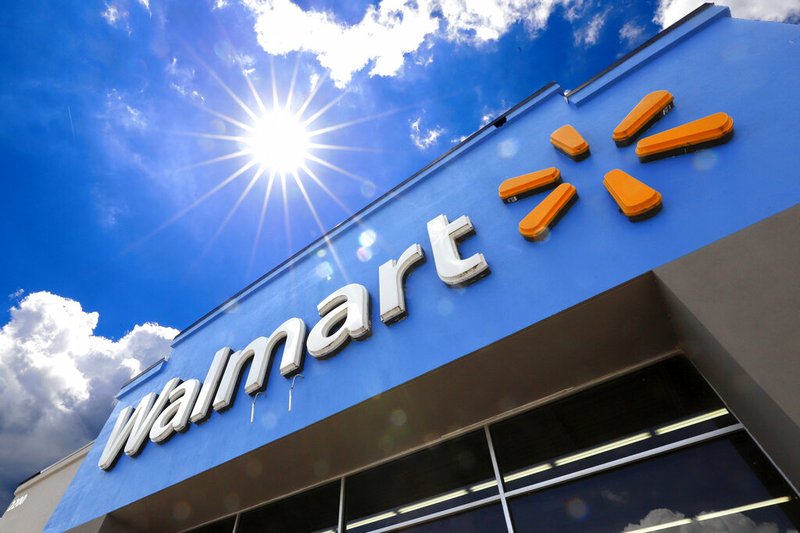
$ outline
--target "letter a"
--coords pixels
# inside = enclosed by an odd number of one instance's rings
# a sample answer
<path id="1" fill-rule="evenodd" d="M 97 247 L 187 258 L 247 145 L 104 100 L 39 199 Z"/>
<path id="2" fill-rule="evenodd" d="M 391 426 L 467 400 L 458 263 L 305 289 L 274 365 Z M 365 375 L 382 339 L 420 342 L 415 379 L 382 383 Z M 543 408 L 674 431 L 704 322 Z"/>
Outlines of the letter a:
<path id="1" fill-rule="evenodd" d="M 330 356 L 350 338 L 358 339 L 367 335 L 371 330 L 371 324 L 369 314 L 369 295 L 367 290 L 362 284 L 349 284 L 336 291 L 323 300 L 318 306 L 318 312 L 322 318 L 312 329 L 307 340 L 307 350 L 314 358 L 322 358 Z M 341 326 L 335 331 L 331 331 L 340 322 Z"/>

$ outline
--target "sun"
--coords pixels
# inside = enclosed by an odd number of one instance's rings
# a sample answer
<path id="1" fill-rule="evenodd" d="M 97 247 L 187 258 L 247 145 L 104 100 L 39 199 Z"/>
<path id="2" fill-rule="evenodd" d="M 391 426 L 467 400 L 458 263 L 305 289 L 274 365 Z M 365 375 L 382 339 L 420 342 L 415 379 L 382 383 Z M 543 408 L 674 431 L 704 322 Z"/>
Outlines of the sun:
<path id="1" fill-rule="evenodd" d="M 340 151 L 351 152 L 374 152 L 376 149 L 323 142 L 340 130 L 390 115 L 400 110 L 390 109 L 377 114 L 325 125 L 326 116 L 348 93 L 343 91 L 323 105 L 313 101 L 328 77 L 324 75 L 312 82 L 303 98 L 298 98 L 302 92 L 297 86 L 299 59 L 294 68 L 284 99 L 280 97 L 274 66 L 270 64 L 271 99 L 261 97 L 270 93 L 255 89 L 253 72 L 241 70 L 250 94 L 238 94 L 206 64 L 209 74 L 231 98 L 245 115 L 236 117 L 220 112 L 204 104 L 196 106 L 225 124 L 224 129 L 216 132 L 186 131 L 177 134 L 225 143 L 233 146 L 232 150 L 226 149 L 222 154 L 184 167 L 180 172 L 237 160 L 241 161 L 237 169 L 217 181 L 210 189 L 176 212 L 156 228 L 132 246 L 137 246 L 176 222 L 234 183 L 245 181 L 241 192 L 211 237 L 207 239 L 201 257 L 206 254 L 243 204 L 255 192 L 261 191 L 260 208 L 247 271 L 252 269 L 267 218 L 267 212 L 281 200 L 287 244 L 291 242 L 291 221 L 303 215 L 289 202 L 292 196 L 301 198 L 308 212 L 323 236 L 327 230 L 312 199 L 311 188 L 317 188 L 349 217 L 354 211 L 325 183 L 335 175 L 355 182 L 362 191 L 372 191 L 376 187 L 372 181 L 337 165 L 325 153 Z M 340 271 L 344 271 L 337 252 L 329 238 L 325 237 L 326 246 Z M 361 192 L 370 198 L 374 193 Z"/>
<path id="2" fill-rule="evenodd" d="M 310 141 L 309 133 L 298 117 L 283 109 L 276 109 L 265 113 L 253 121 L 252 130 L 244 138 L 243 147 L 251 156 L 253 161 L 263 169 L 280 175 L 295 174 L 303 166 L 309 157 Z"/>

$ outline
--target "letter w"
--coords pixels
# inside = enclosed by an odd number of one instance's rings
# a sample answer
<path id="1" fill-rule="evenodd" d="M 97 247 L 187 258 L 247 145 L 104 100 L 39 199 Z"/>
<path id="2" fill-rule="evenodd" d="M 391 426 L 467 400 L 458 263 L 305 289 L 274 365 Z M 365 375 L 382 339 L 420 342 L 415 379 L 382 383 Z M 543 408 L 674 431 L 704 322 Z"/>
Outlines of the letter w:
<path id="1" fill-rule="evenodd" d="M 135 409 L 129 406 L 123 409 L 119 415 L 98 464 L 101 469 L 108 470 L 113 467 L 124 445 L 124 450 L 127 455 L 134 456 L 139 452 L 155 420 L 164 408 L 169 399 L 169 394 L 180 382 L 180 378 L 172 378 L 164 387 L 160 395 L 150 393 L 143 397 Z"/>

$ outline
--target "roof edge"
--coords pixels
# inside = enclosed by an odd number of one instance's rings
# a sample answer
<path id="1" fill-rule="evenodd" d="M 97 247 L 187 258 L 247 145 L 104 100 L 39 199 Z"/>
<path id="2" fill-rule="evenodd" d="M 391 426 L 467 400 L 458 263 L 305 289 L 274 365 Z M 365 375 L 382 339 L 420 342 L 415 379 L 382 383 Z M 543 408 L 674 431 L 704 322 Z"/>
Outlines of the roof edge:
<path id="1" fill-rule="evenodd" d="M 160 372 L 164 364 L 169 359 L 166 356 L 161 358 L 137 374 L 133 376 L 124 383 L 121 386 L 114 399 L 119 399 L 138 386 L 148 378 Z"/>
<path id="2" fill-rule="evenodd" d="M 565 93 L 570 103 L 577 106 L 581 105 L 603 90 L 626 76 L 684 39 L 717 19 L 731 16 L 730 9 L 725 6 L 718 6 L 708 1 L 697 8 L 620 58 L 574 89 Z"/>
<path id="3" fill-rule="evenodd" d="M 22 481 L 15 490 L 14 494 L 29 488 L 41 478 L 48 476 L 85 457 L 95 441 L 93 440 L 52 464 Z"/>

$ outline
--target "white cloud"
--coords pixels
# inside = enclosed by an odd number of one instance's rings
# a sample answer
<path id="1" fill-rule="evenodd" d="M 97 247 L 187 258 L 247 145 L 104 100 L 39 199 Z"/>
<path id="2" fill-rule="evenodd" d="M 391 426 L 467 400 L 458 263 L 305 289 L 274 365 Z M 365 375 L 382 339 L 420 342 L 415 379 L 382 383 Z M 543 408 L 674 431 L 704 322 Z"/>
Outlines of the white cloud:
<path id="1" fill-rule="evenodd" d="M 480 127 L 482 127 L 490 123 L 495 117 L 495 115 L 491 113 L 486 113 L 482 115 L 480 122 Z"/>
<path id="2" fill-rule="evenodd" d="M 588 47 L 595 45 L 598 41 L 602 29 L 605 24 L 608 15 L 608 11 L 600 13 L 593 16 L 587 25 L 575 31 L 573 35 L 575 44 L 576 46 L 581 45 Z"/>
<path id="3" fill-rule="evenodd" d="M 113 229 L 117 224 L 121 216 L 126 215 L 128 211 L 126 206 L 113 201 L 100 191 L 99 189 L 95 188 L 92 193 L 97 216 L 97 221 L 100 226 L 106 230 Z"/>
<path id="4" fill-rule="evenodd" d="M 288 0 L 241 0 L 255 18 L 254 27 L 258 41 L 263 50 L 272 55 L 283 55 L 293 52 L 306 52 L 314 54 L 320 64 L 329 71 L 336 86 L 342 88 L 350 82 L 354 74 L 366 70 L 370 76 L 396 76 L 401 73 L 407 58 L 422 68 L 434 60 L 430 51 L 434 39 L 441 38 L 460 43 L 479 45 L 498 40 L 516 24 L 522 24 L 532 36 L 546 28 L 550 17 L 557 7 L 563 8 L 563 17 L 574 25 L 583 18 L 591 4 L 585 0 L 385 0 L 368 5 L 360 21 L 353 24 L 342 23 L 332 11 L 305 9 Z M 790 17 L 800 17 L 800 0 L 728 0 L 734 16 L 767 20 L 784 20 Z M 663 26 L 671 24 L 701 4 L 704 0 L 660 0 L 654 21 Z M 587 23 L 573 32 L 575 45 L 592 46 L 599 41 L 609 10 L 593 15 Z M 645 29 L 629 21 L 619 32 L 620 41 L 631 47 L 638 43 Z M 218 0 L 214 9 L 226 6 L 226 0 Z"/>
<path id="5" fill-rule="evenodd" d="M 98 313 L 84 311 L 79 302 L 47 292 L 35 292 L 27 295 L 17 306 L 11 308 L 11 319 L 0 330 L 0 425 L 0 501 L 10 496 L 9 491 L 24 478 L 60 458 L 94 438 L 110 412 L 114 396 L 123 382 L 142 368 L 168 353 L 171 339 L 177 334 L 177 330 L 150 323 L 139 325 L 117 341 L 93 334 L 99 319 Z"/>
<path id="6" fill-rule="evenodd" d="M 484 106 L 482 110 L 482 114 L 480 122 L 480 127 L 487 125 L 498 117 L 509 108 L 509 106 L 505 99 L 501 99 L 496 107 Z"/>
<path id="7" fill-rule="evenodd" d="M 516 23 L 522 22 L 530 33 L 534 33 L 545 28 L 552 12 L 557 5 L 582 4 L 580 0 L 440 0 L 436 2 L 446 23 L 446 35 L 449 40 L 482 43 L 499 39 Z"/>
<path id="8" fill-rule="evenodd" d="M 115 89 L 111 89 L 106 94 L 106 104 L 105 111 L 102 117 L 106 119 L 110 122 L 127 130 L 135 130 L 142 131 L 146 129 L 148 125 L 148 121 L 143 112 L 139 109 L 128 103 L 128 97 Z"/>
<path id="9" fill-rule="evenodd" d="M 731 8 L 732 15 L 739 18 L 753 19 L 771 21 L 783 21 L 793 17 L 800 17 L 800 0 L 726 0 L 723 4 Z M 663 28 L 672 24 L 704 3 L 704 0 L 660 0 L 654 21 Z"/>
<path id="10" fill-rule="evenodd" d="M 313 52 L 322 66 L 330 70 L 333 81 L 339 87 L 346 85 L 354 74 L 370 65 L 369 75 L 388 76 L 397 75 L 404 63 L 404 56 L 417 50 L 427 35 L 436 31 L 439 22 L 430 14 L 430 3 L 426 0 L 420 0 L 417 6 L 398 0 L 385 0 L 377 7 L 369 5 L 361 21 L 353 25 L 341 24 L 331 12 L 309 10 L 305 11 L 288 0 L 245 0 L 245 4 L 256 16 L 255 29 L 259 43 L 266 52 L 277 56 L 296 51 Z"/>
<path id="11" fill-rule="evenodd" d="M 750 518 L 741 513 L 736 513 L 703 522 L 694 521 L 690 523 L 671 528 L 667 531 L 677 533 L 779 533 L 779 529 L 775 523 L 768 522 L 757 524 Z M 663 508 L 651 510 L 638 524 L 630 524 L 624 528 L 623 532 L 629 531 L 633 532 L 640 529 L 675 522 L 687 518 L 684 514 Z M 797 533 L 792 530 L 787 530 L 786 533 Z"/>
<path id="12" fill-rule="evenodd" d="M 165 69 L 166 72 L 174 76 L 174 75 L 178 74 L 179 70 L 177 57 L 173 57 L 171 61 Z M 192 78 L 194 75 L 194 70 L 190 71 Z"/>
<path id="13" fill-rule="evenodd" d="M 20 288 L 15 291 L 9 294 L 8 297 L 11 300 L 16 300 L 23 296 L 25 292 L 25 290 L 21 288 Z"/>
<path id="14" fill-rule="evenodd" d="M 321 79 L 319 74 L 315 72 L 311 72 L 309 76 L 308 83 L 309 81 L 309 91 L 313 91 L 317 86 Z"/>
<path id="15" fill-rule="evenodd" d="M 115 2 L 110 3 L 105 3 L 105 8 L 101 15 L 110 26 L 124 30 L 130 34 L 131 30 L 129 23 L 129 13 L 122 3 Z"/>
<path id="16" fill-rule="evenodd" d="M 101 13 L 101 17 L 112 27 L 126 31 L 131 36 L 132 30 L 130 23 L 130 12 L 129 10 L 130 0 L 111 0 L 104 3 L 105 8 Z M 148 15 L 152 16 L 150 5 L 150 0 L 135 0 L 139 5 L 147 11 Z"/>
<path id="17" fill-rule="evenodd" d="M 196 73 L 194 68 L 180 64 L 177 58 L 173 57 L 171 62 L 167 66 L 165 70 L 169 75 L 171 79 L 169 83 L 170 88 L 182 96 L 199 102 L 204 103 L 206 98 L 195 88 L 194 82 Z"/>
<path id="18" fill-rule="evenodd" d="M 422 117 L 418 117 L 410 122 L 410 137 L 415 146 L 421 150 L 425 150 L 437 144 L 440 137 L 445 133 L 445 129 L 439 126 L 428 129 L 421 128 Z"/>
<path id="19" fill-rule="evenodd" d="M 126 17 L 128 13 L 120 12 L 120 9 L 116 5 L 110 4 L 105 4 L 106 8 L 100 15 L 107 21 L 107 23 L 113 26 L 119 21 L 121 17 Z"/>
<path id="20" fill-rule="evenodd" d="M 532 35 L 545 28 L 549 18 L 556 6 L 574 6 L 565 14 L 576 13 L 577 6 L 584 5 L 582 0 L 382 0 L 377 6 L 369 4 L 361 21 L 349 25 L 338 21 L 331 11 L 305 10 L 288 0 L 242 0 L 255 17 L 254 29 L 261 47 L 269 54 L 282 55 L 298 51 L 313 53 L 321 65 L 329 70 L 334 83 L 340 88 L 346 85 L 355 73 L 368 69 L 369 76 L 395 76 L 401 72 L 407 56 L 414 56 L 424 43 L 430 43 L 433 37 L 441 37 L 458 42 L 480 44 L 499 39 L 515 24 L 522 23 Z M 415 63 L 425 66 L 433 60 L 430 54 L 414 57 Z"/>
<path id="21" fill-rule="evenodd" d="M 428 55 L 418 55 L 415 59 L 415 64 L 425 67 L 428 66 L 434 62 L 434 59 L 432 54 Z"/>
<path id="22" fill-rule="evenodd" d="M 620 28 L 619 37 L 620 42 L 627 48 L 632 48 L 640 43 L 642 35 L 643 35 L 645 28 L 636 24 L 634 21 L 628 21 Z"/>
<path id="23" fill-rule="evenodd" d="M 484 106 L 481 113 L 480 123 L 476 130 L 481 128 L 492 122 L 508 109 L 508 105 L 504 99 L 501 99 L 497 107 Z M 459 135 L 450 139 L 450 144 L 459 144 L 468 138 L 468 135 Z"/>
<path id="24" fill-rule="evenodd" d="M 240 52 L 231 42 L 226 40 L 215 44 L 215 54 L 229 66 L 237 66 L 244 74 L 252 73 L 256 62 L 255 58 L 248 54 Z"/>
<path id="25" fill-rule="evenodd" d="M 586 0 L 575 0 L 569 4 L 565 6 L 565 13 L 564 18 L 569 21 L 573 22 L 584 15 L 585 9 L 589 7 L 585 1 Z"/>
<path id="26" fill-rule="evenodd" d="M 105 154 L 112 166 L 127 167 L 135 167 L 138 172 L 150 177 L 163 175 L 163 168 L 155 165 L 151 159 L 143 156 L 137 142 L 139 137 L 145 135 L 150 127 L 150 117 L 158 121 L 160 116 L 153 111 L 143 92 L 131 94 L 112 89 L 106 92 L 106 98 L 102 109 L 95 117 L 101 121 L 100 133 L 100 141 L 105 149 Z M 196 98 L 202 101 L 202 96 L 197 93 Z M 149 112 L 143 111 L 141 106 L 148 108 Z M 187 96 L 196 97 L 191 92 Z"/>
<path id="27" fill-rule="evenodd" d="M 432 50 L 434 45 L 433 38 L 427 37 L 424 44 L 413 54 L 413 60 L 415 64 L 423 67 L 427 67 L 434 62 L 434 55 Z"/>

